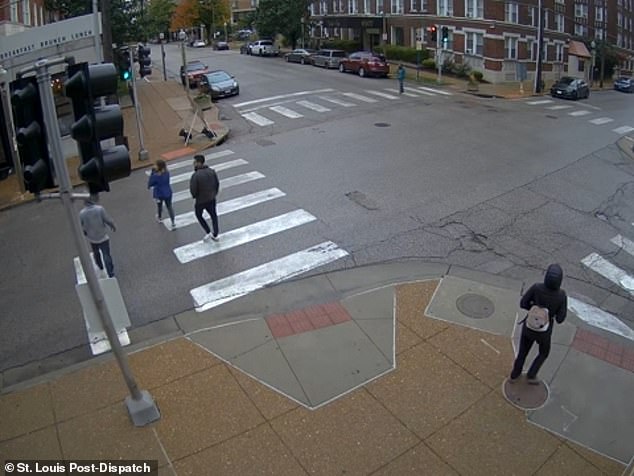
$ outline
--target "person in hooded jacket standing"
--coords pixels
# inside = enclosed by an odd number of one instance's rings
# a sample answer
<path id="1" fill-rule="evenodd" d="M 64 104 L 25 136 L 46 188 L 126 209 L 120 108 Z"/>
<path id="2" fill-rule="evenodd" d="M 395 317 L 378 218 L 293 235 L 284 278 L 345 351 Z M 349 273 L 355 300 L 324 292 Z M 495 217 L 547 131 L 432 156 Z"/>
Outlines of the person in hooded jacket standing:
<path id="1" fill-rule="evenodd" d="M 194 166 L 195 170 L 190 179 L 190 191 L 191 195 L 195 200 L 195 215 L 205 232 L 204 241 L 212 240 L 218 241 L 219 228 L 216 207 L 216 199 L 219 189 L 219 181 L 216 172 L 205 164 L 205 157 L 202 155 L 194 155 Z M 213 231 L 213 235 L 210 231 L 210 228 L 203 216 L 205 209 L 211 217 Z"/>
<path id="2" fill-rule="evenodd" d="M 567 312 L 567 296 L 561 285 L 563 278 L 563 271 L 559 264 L 550 264 L 547 269 L 543 283 L 536 283 L 531 286 L 522 297 L 520 301 L 520 307 L 529 311 L 534 305 L 548 310 L 548 323 L 543 331 L 537 331 L 528 327 L 526 317 L 522 322 L 522 327 L 519 350 L 510 376 L 510 382 L 514 383 L 521 376 L 526 358 L 534 342 L 538 343 L 539 351 L 537 356 L 532 363 L 527 373 L 528 384 L 538 384 L 537 375 L 541 367 L 549 355 L 551 344 L 551 338 L 555 321 L 560 324 L 565 320 Z"/>

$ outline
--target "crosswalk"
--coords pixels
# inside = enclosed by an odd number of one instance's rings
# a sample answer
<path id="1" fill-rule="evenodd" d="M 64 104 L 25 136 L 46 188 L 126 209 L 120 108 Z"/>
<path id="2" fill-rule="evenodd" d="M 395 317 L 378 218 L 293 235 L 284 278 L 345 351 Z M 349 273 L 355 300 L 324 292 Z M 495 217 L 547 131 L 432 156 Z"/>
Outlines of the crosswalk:
<path id="1" fill-rule="evenodd" d="M 326 89 L 311 91 L 303 91 L 238 103 L 233 105 L 242 117 L 251 123 L 261 127 L 271 126 L 282 120 L 290 119 L 294 120 L 303 118 L 309 115 L 329 113 L 335 108 L 353 108 L 363 104 L 378 104 L 384 101 L 390 102 L 399 101 L 402 97 L 415 98 L 427 98 L 432 97 L 445 98 L 452 95 L 452 93 L 434 88 L 420 86 L 416 87 L 406 87 L 403 95 L 399 94 L 397 89 L 391 88 L 367 89 L 360 91 L 340 91 L 332 89 Z"/>
<path id="2" fill-rule="evenodd" d="M 587 116 L 597 115 L 598 111 L 594 111 L 577 104 L 556 104 L 559 102 L 552 99 L 541 99 L 537 100 L 531 100 L 525 101 L 525 105 L 541 107 L 548 111 L 560 111 L 571 117 L 580 118 Z M 613 123 L 614 119 L 610 117 L 601 116 L 599 117 L 587 118 L 587 123 L 597 126 L 604 126 Z M 612 129 L 613 132 L 619 135 L 623 135 L 628 133 L 634 131 L 634 127 L 627 125 L 622 125 Z"/>
<path id="3" fill-rule="evenodd" d="M 250 268 L 231 272 L 211 282 L 204 282 L 189 290 L 195 309 L 201 312 L 238 298 L 263 287 L 292 278 L 345 257 L 349 254 L 333 242 L 316 239 L 313 243 L 297 243 L 297 248 L 284 256 L 267 256 L 273 259 Z M 273 239 L 281 234 L 317 221 L 316 217 L 307 211 L 300 208 L 282 213 L 272 217 L 248 223 L 233 229 L 224 230 L 222 220 L 219 241 L 196 240 L 192 242 L 180 243 L 172 250 L 180 265 L 185 266 L 197 260 L 214 260 L 222 253 L 238 248 L 252 246 L 257 248 L 258 256 L 265 255 L 267 237 Z M 243 171 L 244 167 L 250 167 L 249 161 L 230 150 L 223 150 L 205 155 L 206 163 L 220 174 L 220 200 L 217 205 L 218 217 L 264 206 L 287 195 L 277 187 L 257 187 L 258 182 L 266 176 L 257 170 Z M 189 194 L 188 182 L 192 172 L 191 159 L 168 164 L 173 192 L 173 203 L 179 203 L 179 209 L 189 209 L 175 216 L 175 230 L 191 226 L 199 226 L 193 210 L 193 200 Z M 242 194 L 222 201 L 222 194 L 229 188 Z M 265 214 L 259 208 L 256 213 L 246 214 L 247 218 Z M 170 220 L 166 219 L 161 222 L 168 230 L 172 229 Z M 243 189 L 244 184 L 250 184 L 250 192 Z M 239 173 L 233 172 L 238 165 L 242 169 Z M 252 192 L 254 186 L 259 189 Z M 275 254 L 272 248 L 269 254 Z"/>

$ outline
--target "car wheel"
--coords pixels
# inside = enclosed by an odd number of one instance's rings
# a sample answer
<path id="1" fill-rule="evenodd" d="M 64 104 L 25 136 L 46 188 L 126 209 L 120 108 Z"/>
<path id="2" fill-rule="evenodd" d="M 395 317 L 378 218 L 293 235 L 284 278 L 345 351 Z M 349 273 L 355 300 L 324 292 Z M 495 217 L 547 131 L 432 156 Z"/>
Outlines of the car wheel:
<path id="1" fill-rule="evenodd" d="M 572 95 L 572 99 L 574 100 L 578 100 L 579 98 L 578 91 L 574 91 L 574 93 Z"/>
<path id="2" fill-rule="evenodd" d="M 300 64 L 304 65 L 305 64 L 305 60 L 302 56 L 302 58 L 300 58 Z"/>
<path id="3" fill-rule="evenodd" d="M 360 77 L 365 77 L 366 75 L 365 69 L 361 67 L 362 68 L 360 68 L 358 73 Z"/>
<path id="4" fill-rule="evenodd" d="M 342 64 L 340 64 L 339 67 L 339 71 L 342 73 L 346 72 L 345 71 L 344 65 Z"/>
<path id="5" fill-rule="evenodd" d="M 259 51 L 259 56 L 263 56 L 263 51 L 261 48 Z"/>

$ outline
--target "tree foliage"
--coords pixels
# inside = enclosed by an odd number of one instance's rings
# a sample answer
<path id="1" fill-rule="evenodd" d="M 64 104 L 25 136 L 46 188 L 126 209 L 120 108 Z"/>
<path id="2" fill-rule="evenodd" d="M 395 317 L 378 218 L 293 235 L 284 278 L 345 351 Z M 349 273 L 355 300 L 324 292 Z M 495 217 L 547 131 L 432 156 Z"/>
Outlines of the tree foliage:
<path id="1" fill-rule="evenodd" d="M 175 7 L 171 20 L 170 29 L 174 31 L 183 29 L 185 30 L 193 27 L 198 17 L 198 2 L 195 0 L 184 0 Z"/>
<path id="2" fill-rule="evenodd" d="M 261 0 L 256 11 L 256 16 L 255 25 L 258 32 L 261 36 L 274 37 L 278 34 L 283 35 L 292 48 L 296 47 L 298 41 L 302 36 L 302 18 L 307 19 L 307 14 L 308 0 Z"/>
<path id="3" fill-rule="evenodd" d="M 149 37 L 157 37 L 160 32 L 166 33 L 170 30 L 171 20 L 176 7 L 174 0 L 152 0 L 149 4 L 147 11 L 146 23 L 147 27 L 147 33 Z"/>

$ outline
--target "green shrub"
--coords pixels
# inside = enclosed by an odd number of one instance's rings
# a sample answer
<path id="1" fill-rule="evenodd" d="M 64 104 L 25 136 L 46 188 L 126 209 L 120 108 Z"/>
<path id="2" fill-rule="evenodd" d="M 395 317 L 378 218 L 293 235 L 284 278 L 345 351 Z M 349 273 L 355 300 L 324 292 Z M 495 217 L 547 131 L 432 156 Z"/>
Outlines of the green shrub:
<path id="1" fill-rule="evenodd" d="M 349 53 L 362 50 L 362 46 L 360 42 L 352 40 L 331 39 L 326 41 L 322 42 L 321 49 L 338 49 L 343 50 Z"/>
<path id="2" fill-rule="evenodd" d="M 474 69 L 471 73 L 476 81 L 481 82 L 483 79 L 483 73 L 479 71 L 475 70 Z"/>
<path id="3" fill-rule="evenodd" d="M 460 64 L 453 64 L 452 69 L 451 67 L 451 72 L 459 78 L 467 78 L 469 75 L 470 69 L 471 69 L 469 65 L 462 63 Z"/>
<path id="4" fill-rule="evenodd" d="M 385 45 L 385 53 L 387 60 L 395 62 L 404 62 L 414 64 L 416 64 L 417 56 L 417 50 L 414 48 L 395 45 Z M 424 61 L 425 59 L 429 58 L 429 54 L 428 50 L 424 49 L 420 51 L 420 61 Z M 382 50 L 379 47 L 377 51 Z"/>
<path id="5" fill-rule="evenodd" d="M 432 58 L 428 58 L 424 60 L 423 59 L 422 64 L 423 68 L 428 69 L 436 69 L 436 63 L 434 59 Z"/>

